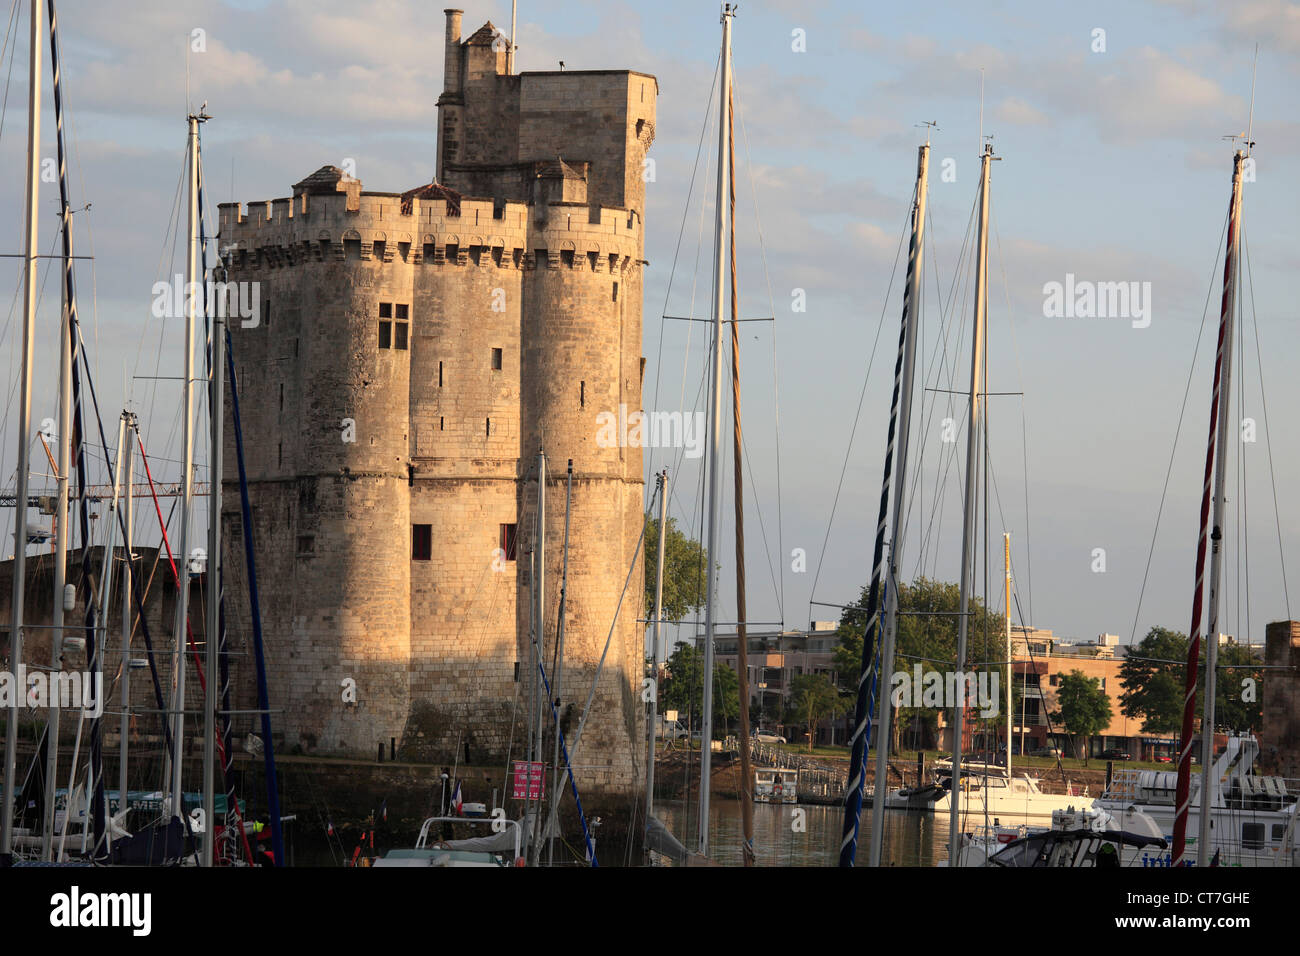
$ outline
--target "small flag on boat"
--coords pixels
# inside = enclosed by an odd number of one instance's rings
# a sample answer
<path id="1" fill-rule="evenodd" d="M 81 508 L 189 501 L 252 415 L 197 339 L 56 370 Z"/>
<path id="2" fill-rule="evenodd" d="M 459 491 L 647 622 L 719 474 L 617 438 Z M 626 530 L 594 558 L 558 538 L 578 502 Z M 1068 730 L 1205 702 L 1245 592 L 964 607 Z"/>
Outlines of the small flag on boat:
<path id="1" fill-rule="evenodd" d="M 456 782 L 452 797 L 451 804 L 456 816 L 463 815 L 463 798 L 461 784 L 459 778 Z"/>
<path id="2" fill-rule="evenodd" d="M 387 819 L 386 798 L 381 805 L 381 818 L 385 823 Z"/>
<path id="3" fill-rule="evenodd" d="M 327 835 L 333 836 L 334 832 L 334 828 L 332 822 L 332 821 L 327 821 Z"/>

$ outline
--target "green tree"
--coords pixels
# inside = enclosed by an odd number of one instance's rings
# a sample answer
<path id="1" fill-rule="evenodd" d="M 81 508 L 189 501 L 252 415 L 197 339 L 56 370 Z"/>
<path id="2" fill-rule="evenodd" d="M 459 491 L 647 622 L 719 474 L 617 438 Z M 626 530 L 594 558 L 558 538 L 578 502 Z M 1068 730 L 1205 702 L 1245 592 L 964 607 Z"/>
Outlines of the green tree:
<path id="1" fill-rule="evenodd" d="M 1151 733 L 1177 733 L 1181 731 L 1189 640 L 1184 633 L 1157 626 L 1152 628 L 1140 643 L 1131 649 L 1121 665 L 1120 676 L 1124 690 L 1121 696 L 1121 712 L 1128 717 L 1143 720 L 1142 730 Z M 1259 687 L 1262 677 L 1260 662 L 1250 647 L 1238 644 L 1225 644 L 1219 648 L 1216 687 L 1215 723 L 1219 729 L 1245 731 L 1258 728 L 1262 721 Z M 1202 642 L 1196 713 L 1203 716 L 1206 645 Z"/>
<path id="2" fill-rule="evenodd" d="M 816 726 L 821 720 L 834 717 L 847 710 L 847 699 L 842 696 L 833 681 L 825 674 L 804 674 L 794 677 L 791 683 L 791 711 L 807 726 L 809 751 L 813 746 Z"/>
<path id="3" fill-rule="evenodd" d="M 1120 666 L 1120 680 L 1124 689 L 1120 697 L 1121 713 L 1126 717 L 1142 720 L 1142 731 L 1155 734 L 1174 733 L 1180 731 L 1183 707 L 1185 663 L 1189 642 L 1183 633 L 1160 627 L 1153 627 L 1138 645 L 1131 648 Z"/>
<path id="4" fill-rule="evenodd" d="M 1262 663 L 1251 647 L 1238 644 L 1229 644 L 1219 647 L 1216 687 L 1216 723 L 1219 729 L 1241 731 L 1258 729 L 1262 723 L 1262 705 L 1259 691 L 1263 678 Z"/>
<path id="5" fill-rule="evenodd" d="M 686 619 L 692 612 L 703 606 L 706 587 L 706 552 L 701 543 L 689 537 L 678 529 L 674 518 L 670 517 L 666 521 L 663 593 L 663 616 L 666 621 L 678 621 Z M 653 616 L 655 605 L 655 590 L 658 560 L 658 520 L 652 517 L 647 524 L 643 546 L 645 557 L 645 605 L 648 618 Z"/>
<path id="6" fill-rule="evenodd" d="M 948 670 L 955 667 L 960 600 L 959 585 L 923 578 L 900 586 L 895 660 L 878 678 L 878 686 L 890 687 L 891 675 L 901 670 L 913 675 L 913 665 L 920 663 L 923 674 L 935 670 Z M 834 658 L 838 686 L 847 693 L 855 694 L 861 666 L 862 644 L 866 628 L 869 587 L 863 587 L 859 600 L 843 610 L 837 633 L 840 642 Z M 968 632 L 968 662 L 1008 659 L 1002 615 L 987 614 L 980 599 L 972 595 L 970 601 L 971 625 Z M 900 727 L 916 721 L 932 734 L 936 731 L 938 712 L 932 708 L 902 707 L 893 722 L 892 749 L 899 749 L 901 741 Z M 984 651 L 986 635 L 988 642 L 987 657 Z M 938 663 L 952 661 L 952 665 Z"/>
<path id="7" fill-rule="evenodd" d="M 1080 670 L 1076 669 L 1060 677 L 1057 692 L 1058 711 L 1053 717 L 1061 721 L 1066 732 L 1086 740 L 1105 730 L 1112 718 L 1111 704 L 1098 679 L 1086 677 Z M 1084 749 L 1084 758 L 1087 765 L 1088 749 Z"/>
<path id="8" fill-rule="evenodd" d="M 679 641 L 666 664 L 667 673 L 660 694 L 664 709 L 676 710 L 687 717 L 692 727 L 699 727 L 702 718 L 704 654 L 689 644 Z M 735 672 L 721 663 L 715 662 L 713 690 L 713 720 L 715 728 L 725 728 L 739 715 L 738 677 Z"/>

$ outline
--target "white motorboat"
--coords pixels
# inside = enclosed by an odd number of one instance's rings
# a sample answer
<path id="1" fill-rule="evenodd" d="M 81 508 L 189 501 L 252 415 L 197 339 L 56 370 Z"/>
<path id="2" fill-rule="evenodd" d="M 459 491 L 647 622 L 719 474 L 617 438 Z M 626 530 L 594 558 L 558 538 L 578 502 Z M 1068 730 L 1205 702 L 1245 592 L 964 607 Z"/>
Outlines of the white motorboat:
<path id="1" fill-rule="evenodd" d="M 1254 765 L 1259 753 L 1258 741 L 1252 735 L 1229 737 L 1226 749 L 1215 759 L 1211 770 L 1210 809 L 1211 859 L 1225 866 L 1300 866 L 1300 853 L 1296 852 L 1297 802 L 1300 782 L 1254 774 Z M 1097 807 L 1114 812 L 1120 808 L 1134 806 L 1151 817 L 1170 840 L 1174 831 L 1177 773 L 1173 771 L 1122 769 L 1115 772 L 1106 791 L 1094 802 Z M 1202 803 L 1199 778 L 1191 777 L 1188 834 L 1198 833 Z M 1172 866 L 1170 851 L 1147 848 L 1141 853 L 1142 866 Z M 1199 861 L 1200 848 L 1196 836 L 1188 835 L 1186 856 L 1188 861 Z"/>

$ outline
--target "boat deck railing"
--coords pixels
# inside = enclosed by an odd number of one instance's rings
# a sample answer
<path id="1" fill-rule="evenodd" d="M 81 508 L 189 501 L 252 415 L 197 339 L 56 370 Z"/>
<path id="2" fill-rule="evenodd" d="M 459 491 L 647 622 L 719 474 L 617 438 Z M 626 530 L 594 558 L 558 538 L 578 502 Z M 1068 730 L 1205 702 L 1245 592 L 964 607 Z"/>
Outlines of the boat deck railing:
<path id="1" fill-rule="evenodd" d="M 1103 792 L 1103 799 L 1138 802 L 1173 803 L 1175 772 L 1132 768 L 1121 768 L 1113 771 L 1110 782 Z M 1220 785 L 1220 799 L 1227 798 L 1229 805 L 1240 803 L 1248 805 L 1267 802 L 1288 805 L 1300 800 L 1300 779 L 1260 775 L 1252 775 L 1230 780 L 1224 785 Z M 1190 777 L 1190 796 L 1196 800 L 1200 791 L 1201 775 L 1198 765 Z"/>
<path id="2" fill-rule="evenodd" d="M 750 754 L 755 764 L 765 768 L 798 771 L 797 789 L 801 799 L 821 800 L 837 800 L 843 797 L 847 784 L 847 776 L 845 772 L 809 756 L 790 752 L 775 745 L 751 741 Z"/>
<path id="3" fill-rule="evenodd" d="M 429 833 L 432 826 L 437 823 L 445 822 L 455 824 L 486 825 L 491 826 L 493 833 L 498 832 L 501 825 L 513 827 L 514 849 L 514 859 L 519 859 L 521 855 L 522 827 L 520 821 L 497 818 L 472 818 L 456 816 L 439 816 L 424 819 L 415 843 L 415 849 L 420 850 L 428 848 Z"/>

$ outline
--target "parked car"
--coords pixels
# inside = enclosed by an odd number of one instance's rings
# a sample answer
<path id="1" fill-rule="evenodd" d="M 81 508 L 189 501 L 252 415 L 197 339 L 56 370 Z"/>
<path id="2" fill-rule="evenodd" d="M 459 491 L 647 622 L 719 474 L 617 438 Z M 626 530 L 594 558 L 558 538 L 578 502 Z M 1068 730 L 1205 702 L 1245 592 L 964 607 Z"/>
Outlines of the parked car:
<path id="1" fill-rule="evenodd" d="M 776 743 L 785 744 L 788 742 L 785 737 L 768 730 L 754 729 L 751 734 L 758 743 Z"/>
<path id="2" fill-rule="evenodd" d="M 1029 755 L 1033 757 L 1051 757 L 1058 758 L 1062 756 L 1062 751 L 1057 748 L 1052 746 L 1048 746 L 1032 750 Z"/>
<path id="3" fill-rule="evenodd" d="M 1134 759 L 1130 753 L 1120 748 L 1109 748 L 1102 751 L 1099 755 L 1101 759 L 1126 761 Z"/>

